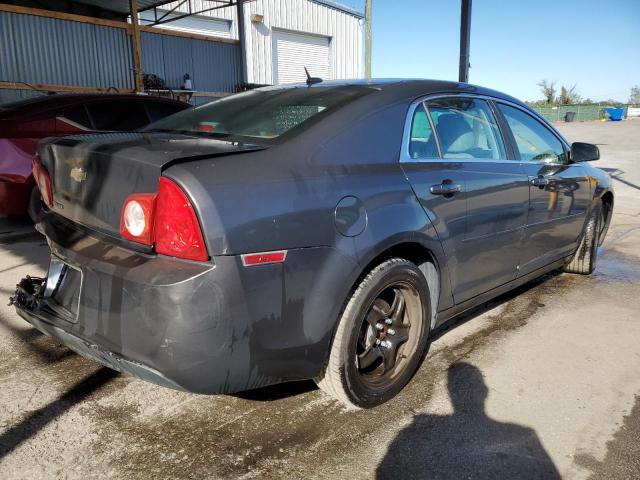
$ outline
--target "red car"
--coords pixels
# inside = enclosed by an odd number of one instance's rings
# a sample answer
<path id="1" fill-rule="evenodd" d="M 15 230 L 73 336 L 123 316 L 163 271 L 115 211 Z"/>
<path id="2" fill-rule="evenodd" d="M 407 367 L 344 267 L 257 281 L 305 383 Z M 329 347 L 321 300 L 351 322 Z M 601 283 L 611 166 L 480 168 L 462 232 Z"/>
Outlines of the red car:
<path id="1" fill-rule="evenodd" d="M 56 94 L 0 105 L 0 216 L 11 215 L 25 215 L 39 198 L 32 172 L 32 160 L 39 141 L 47 137 L 68 135 L 70 134 L 136 130 L 167 116 L 190 107 L 189 104 L 165 98 L 130 94 Z"/>

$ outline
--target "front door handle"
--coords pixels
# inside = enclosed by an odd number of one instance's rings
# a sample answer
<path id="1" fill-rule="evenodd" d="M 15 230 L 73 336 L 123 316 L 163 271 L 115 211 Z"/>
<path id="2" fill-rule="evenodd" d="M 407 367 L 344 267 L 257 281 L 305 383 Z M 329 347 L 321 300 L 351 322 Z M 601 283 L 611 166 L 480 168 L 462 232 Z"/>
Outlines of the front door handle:
<path id="1" fill-rule="evenodd" d="M 542 188 L 548 185 L 549 185 L 550 181 L 548 178 L 544 177 L 540 176 L 542 177 L 537 177 L 532 179 L 531 181 L 531 185 L 536 186 Z"/>
<path id="2" fill-rule="evenodd" d="M 444 182 L 440 184 L 432 185 L 429 189 L 430 193 L 437 195 L 452 195 L 456 193 L 461 192 L 462 189 L 460 185 L 452 183 Z"/>

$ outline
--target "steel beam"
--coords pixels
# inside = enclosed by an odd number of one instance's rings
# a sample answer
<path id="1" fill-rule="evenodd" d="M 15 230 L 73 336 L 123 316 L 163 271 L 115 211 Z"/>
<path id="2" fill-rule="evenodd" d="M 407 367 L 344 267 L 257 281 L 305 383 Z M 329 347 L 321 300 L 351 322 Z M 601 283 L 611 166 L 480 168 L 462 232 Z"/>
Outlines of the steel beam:
<path id="1" fill-rule="evenodd" d="M 460 48 L 459 71 L 459 82 L 468 83 L 470 61 L 470 32 L 471 22 L 472 0 L 461 0 L 461 15 L 460 38 Z"/>

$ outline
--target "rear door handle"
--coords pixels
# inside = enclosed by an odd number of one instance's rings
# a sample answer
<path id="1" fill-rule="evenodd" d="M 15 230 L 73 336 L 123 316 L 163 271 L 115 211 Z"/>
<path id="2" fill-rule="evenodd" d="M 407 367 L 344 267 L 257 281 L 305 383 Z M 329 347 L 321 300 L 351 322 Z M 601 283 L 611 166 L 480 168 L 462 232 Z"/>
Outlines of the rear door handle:
<path id="1" fill-rule="evenodd" d="M 460 185 L 451 183 L 444 183 L 433 185 L 429 188 L 430 193 L 437 195 L 451 195 L 456 193 L 461 192 L 462 189 Z"/>
<path id="2" fill-rule="evenodd" d="M 543 187 L 548 185 L 551 181 L 547 178 L 543 177 L 536 177 L 531 180 L 531 185 L 539 187 Z"/>

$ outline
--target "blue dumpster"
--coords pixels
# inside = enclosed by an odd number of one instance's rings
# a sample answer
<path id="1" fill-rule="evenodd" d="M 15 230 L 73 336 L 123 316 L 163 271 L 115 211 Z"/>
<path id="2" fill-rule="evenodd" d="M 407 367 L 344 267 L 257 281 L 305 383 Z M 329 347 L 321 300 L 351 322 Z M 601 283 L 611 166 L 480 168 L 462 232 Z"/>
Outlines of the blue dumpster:
<path id="1" fill-rule="evenodd" d="M 611 121 L 621 121 L 623 117 L 624 112 L 624 108 L 616 108 L 610 107 L 605 109 L 606 113 L 608 114 Z"/>

